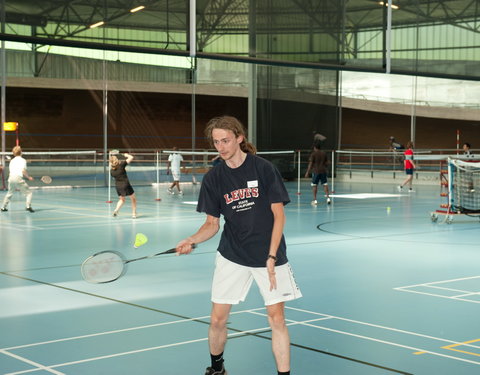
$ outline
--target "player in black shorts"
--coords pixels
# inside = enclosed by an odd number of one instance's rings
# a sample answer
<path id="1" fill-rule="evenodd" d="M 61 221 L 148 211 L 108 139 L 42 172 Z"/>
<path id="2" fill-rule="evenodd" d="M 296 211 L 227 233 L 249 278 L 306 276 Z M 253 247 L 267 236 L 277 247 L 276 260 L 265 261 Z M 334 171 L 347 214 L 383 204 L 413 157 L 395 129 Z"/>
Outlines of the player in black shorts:
<path id="1" fill-rule="evenodd" d="M 132 204 L 132 218 L 136 218 L 136 209 L 137 203 L 135 194 L 133 189 L 129 181 L 126 171 L 126 166 L 133 160 L 133 156 L 127 153 L 124 153 L 125 160 L 120 161 L 117 156 L 113 155 L 110 158 L 111 175 L 115 180 L 115 184 L 119 200 L 113 213 L 113 216 L 116 217 L 120 209 L 125 202 L 126 196 L 130 197 Z"/>
<path id="2" fill-rule="evenodd" d="M 308 178 L 310 176 L 310 172 L 312 172 L 312 179 L 311 183 L 313 195 L 312 205 L 317 205 L 317 200 L 318 184 L 321 183 L 323 187 L 325 194 L 327 204 L 331 204 L 331 198 L 330 200 L 327 178 L 328 168 L 327 170 L 328 163 L 328 159 L 326 153 L 320 149 L 318 145 L 313 148 L 314 149 L 309 158 L 309 163 L 305 174 L 305 178 Z"/>

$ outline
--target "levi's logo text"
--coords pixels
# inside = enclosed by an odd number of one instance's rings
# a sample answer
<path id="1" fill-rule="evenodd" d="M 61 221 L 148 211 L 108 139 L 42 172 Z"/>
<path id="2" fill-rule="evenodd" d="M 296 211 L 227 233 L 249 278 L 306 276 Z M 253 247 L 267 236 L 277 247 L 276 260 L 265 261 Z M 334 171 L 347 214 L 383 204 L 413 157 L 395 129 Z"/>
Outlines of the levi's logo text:
<path id="1" fill-rule="evenodd" d="M 231 207 L 231 209 L 237 211 L 237 212 L 251 209 L 255 202 L 249 200 L 249 198 L 257 198 L 259 195 L 259 191 L 258 187 L 249 187 L 247 188 L 237 189 L 229 193 L 224 195 L 224 198 L 227 205 L 234 203 Z"/>

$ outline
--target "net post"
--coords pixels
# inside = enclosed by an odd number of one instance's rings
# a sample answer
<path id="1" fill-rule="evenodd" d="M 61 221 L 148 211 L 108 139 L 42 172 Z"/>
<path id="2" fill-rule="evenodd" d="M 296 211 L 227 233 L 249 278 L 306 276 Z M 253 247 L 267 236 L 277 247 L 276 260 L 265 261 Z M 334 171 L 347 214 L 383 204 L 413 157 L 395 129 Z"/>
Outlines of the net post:
<path id="1" fill-rule="evenodd" d="M 298 159 L 297 162 L 297 170 L 298 168 L 297 175 L 297 195 L 301 195 L 300 185 L 301 177 L 301 170 L 300 172 L 301 166 L 301 150 L 297 150 Z"/>
<path id="2" fill-rule="evenodd" d="M 331 182 L 332 180 L 331 187 L 331 193 L 335 193 L 335 187 L 334 189 L 335 183 L 335 150 L 332 150 L 331 153 L 331 161 L 332 159 L 331 168 Z"/>
<path id="3" fill-rule="evenodd" d="M 108 179 L 107 186 L 108 192 L 106 204 L 107 203 L 109 204 L 112 203 L 111 196 L 111 177 L 109 172 L 108 174 L 107 181 Z"/>
<path id="4" fill-rule="evenodd" d="M 457 154 L 459 154 L 460 144 L 460 131 L 461 130 L 457 129 L 456 134 L 456 146 Z"/>
<path id="5" fill-rule="evenodd" d="M 449 211 L 453 201 L 452 193 L 453 179 L 453 168 L 450 157 L 447 159 L 448 183 L 448 209 Z"/>
<path id="6" fill-rule="evenodd" d="M 350 151 L 349 156 L 349 176 L 351 180 L 352 178 L 352 154 Z"/>
<path id="7" fill-rule="evenodd" d="M 374 159 L 373 150 L 371 150 L 370 161 L 370 169 L 371 177 L 373 180 L 374 174 Z"/>
<path id="8" fill-rule="evenodd" d="M 93 157 L 94 173 L 94 180 L 95 194 L 96 196 L 97 189 L 96 191 L 97 185 L 97 175 L 96 171 L 97 163 L 97 152 L 95 151 L 94 155 L 93 153 Z"/>
<path id="9" fill-rule="evenodd" d="M 2 181 L 2 190 L 6 190 L 5 180 L 4 173 L 4 167 L 1 163 L 0 161 L 0 173 Z"/>
<path id="10" fill-rule="evenodd" d="M 160 175 L 159 177 L 160 171 L 159 152 L 159 150 L 156 150 L 156 164 L 155 162 L 156 170 L 156 175 L 157 191 L 157 195 L 155 201 L 159 202 L 162 199 L 159 197 L 160 181 Z"/>

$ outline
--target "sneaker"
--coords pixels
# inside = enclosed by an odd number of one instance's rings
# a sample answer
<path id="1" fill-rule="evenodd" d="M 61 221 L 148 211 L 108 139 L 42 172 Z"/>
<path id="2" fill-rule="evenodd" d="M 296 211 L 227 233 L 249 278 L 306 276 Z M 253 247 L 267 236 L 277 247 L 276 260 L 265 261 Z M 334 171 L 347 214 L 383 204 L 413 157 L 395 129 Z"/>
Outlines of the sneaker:
<path id="1" fill-rule="evenodd" d="M 5 207 L 2 207 L 0 210 L 3 212 L 5 212 L 9 210 Z"/>
<path id="2" fill-rule="evenodd" d="M 328 203 L 326 204 L 331 204 L 331 199 L 329 198 L 327 198 L 326 202 Z"/>
<path id="3" fill-rule="evenodd" d="M 30 213 L 34 213 L 35 212 L 31 206 L 29 207 L 28 208 L 27 206 L 26 211 L 32 212 Z"/>
<path id="4" fill-rule="evenodd" d="M 403 190 L 402 186 L 398 186 L 397 189 L 399 192 L 402 192 Z"/>
<path id="5" fill-rule="evenodd" d="M 211 367 L 207 367 L 205 374 L 206 375 L 228 375 L 227 372 L 224 367 L 223 367 L 221 371 L 216 371 Z"/>
<path id="6" fill-rule="evenodd" d="M 168 188 L 167 191 L 171 194 L 172 194 L 173 196 L 174 192 L 172 188 Z"/>
<path id="7" fill-rule="evenodd" d="M 179 193 L 179 195 L 183 195 L 183 191 L 179 191 L 178 195 Z"/>
<path id="8" fill-rule="evenodd" d="M 117 217 L 118 215 L 118 211 L 114 211 L 113 213 L 113 217 Z"/>
<path id="9" fill-rule="evenodd" d="M 314 200 L 310 203 L 313 205 L 317 205 L 317 200 Z"/>
<path id="10" fill-rule="evenodd" d="M 414 192 L 414 190 L 410 188 L 409 190 L 409 194 L 410 193 Z"/>
<path id="11" fill-rule="evenodd" d="M 132 217 L 132 219 L 136 219 L 137 218 L 136 214 L 133 214 Z"/>

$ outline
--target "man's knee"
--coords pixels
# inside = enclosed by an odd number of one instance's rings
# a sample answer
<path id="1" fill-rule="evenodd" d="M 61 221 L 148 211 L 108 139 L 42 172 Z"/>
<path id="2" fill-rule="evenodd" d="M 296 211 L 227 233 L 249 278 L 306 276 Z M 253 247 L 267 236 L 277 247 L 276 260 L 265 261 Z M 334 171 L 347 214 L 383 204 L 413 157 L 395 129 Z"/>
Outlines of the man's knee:
<path id="1" fill-rule="evenodd" d="M 269 311 L 268 316 L 268 320 L 270 325 L 272 329 L 277 329 L 284 328 L 285 326 L 285 317 L 283 308 L 277 307 L 279 308 L 272 309 Z"/>
<path id="2" fill-rule="evenodd" d="M 210 321 L 210 326 L 215 329 L 221 329 L 225 327 L 227 323 L 228 319 L 228 317 L 227 317 L 212 315 Z"/>
<path id="3" fill-rule="evenodd" d="M 210 325 L 214 328 L 222 328 L 226 326 L 228 320 L 229 314 L 229 310 L 225 309 L 225 310 L 221 308 L 219 309 L 214 308 L 212 311 L 210 318 Z"/>

